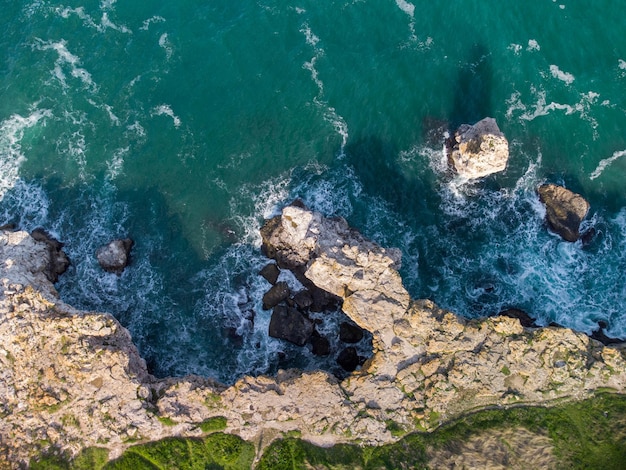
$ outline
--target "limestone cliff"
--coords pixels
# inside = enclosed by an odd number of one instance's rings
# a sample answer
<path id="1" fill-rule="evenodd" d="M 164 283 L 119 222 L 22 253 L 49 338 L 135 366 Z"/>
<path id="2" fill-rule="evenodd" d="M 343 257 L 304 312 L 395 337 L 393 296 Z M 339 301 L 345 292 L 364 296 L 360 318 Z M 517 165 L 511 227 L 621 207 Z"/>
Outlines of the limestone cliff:
<path id="1" fill-rule="evenodd" d="M 150 376 L 127 331 L 109 314 L 78 311 L 62 302 L 44 274 L 49 262 L 47 248 L 24 232 L 1 232 L 0 237 L 0 458 L 0 467 L 13 468 L 28 461 L 29 457 L 49 448 L 75 452 L 84 447 L 97 445 L 109 448 L 113 458 L 132 443 L 173 435 L 190 436 L 203 434 L 200 423 L 217 416 L 226 418 L 226 430 L 256 443 L 259 450 L 284 433 L 297 429 L 304 438 L 319 444 L 353 441 L 377 444 L 397 440 L 388 429 L 390 421 L 403 430 L 428 429 L 463 412 L 485 406 L 548 402 L 563 397 L 582 398 L 600 387 L 626 391 L 626 350 L 621 346 L 605 347 L 583 334 L 560 328 L 525 329 L 516 319 L 505 317 L 467 321 L 424 300 L 411 300 L 397 271 L 401 259 L 398 251 L 381 248 L 348 227 L 344 219 L 328 218 L 300 207 L 290 206 L 263 228 L 269 254 L 300 269 L 311 282 L 342 298 L 344 312 L 374 336 L 374 355 L 360 370 L 341 382 L 327 372 L 280 371 L 275 377 L 244 377 L 228 388 L 207 378 L 191 377 L 158 380 Z"/>

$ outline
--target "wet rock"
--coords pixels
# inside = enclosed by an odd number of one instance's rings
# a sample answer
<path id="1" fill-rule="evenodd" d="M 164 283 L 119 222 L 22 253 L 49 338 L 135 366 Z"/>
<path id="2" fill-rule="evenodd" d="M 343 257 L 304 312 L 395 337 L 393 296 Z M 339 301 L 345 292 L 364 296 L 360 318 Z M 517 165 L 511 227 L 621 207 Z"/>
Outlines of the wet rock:
<path id="1" fill-rule="evenodd" d="M 340 340 L 346 343 L 356 343 L 362 340 L 364 334 L 363 329 L 351 323 L 347 322 L 343 322 L 340 326 L 340 332 L 339 330 Z"/>
<path id="2" fill-rule="evenodd" d="M 546 221 L 550 229 L 561 236 L 565 241 L 576 242 L 580 237 L 580 225 L 582 221 L 586 216 L 589 210 L 589 203 L 580 195 L 560 186 L 552 184 L 546 184 L 539 187 L 537 191 L 540 199 L 546 208 Z"/>
<path id="3" fill-rule="evenodd" d="M 31 232 L 31 236 L 36 240 L 45 243 L 49 254 L 49 261 L 44 273 L 48 279 L 53 283 L 58 282 L 58 277 L 66 271 L 70 264 L 70 260 L 62 249 L 64 245 L 53 237 L 46 231 L 42 228 L 37 228 Z"/>
<path id="4" fill-rule="evenodd" d="M 119 274 L 121 274 L 126 267 L 130 262 L 130 252 L 134 243 L 133 239 L 128 238 L 123 239 L 117 239 L 112 241 L 106 245 L 100 247 L 96 252 L 96 257 L 102 269 L 108 272 Z"/>
<path id="5" fill-rule="evenodd" d="M 540 326 L 536 324 L 534 317 L 533 319 L 529 314 L 522 310 L 514 308 L 510 308 L 500 312 L 498 316 L 505 316 L 510 318 L 514 318 L 518 319 L 523 327 L 530 328 L 536 328 Z"/>
<path id="6" fill-rule="evenodd" d="M 295 304 L 299 309 L 306 310 L 310 308 L 313 304 L 313 298 L 309 290 L 302 290 L 295 294 L 293 299 Z"/>
<path id="7" fill-rule="evenodd" d="M 360 363 L 360 359 L 357 352 L 356 348 L 352 347 L 348 347 L 341 351 L 337 358 L 337 362 L 345 371 L 350 372 L 354 371 L 358 367 Z"/>
<path id="8" fill-rule="evenodd" d="M 289 298 L 290 294 L 290 290 L 288 284 L 283 281 L 276 283 L 270 290 L 265 293 L 262 300 L 263 304 L 263 309 L 267 310 L 271 309 L 279 304 Z"/>
<path id="9" fill-rule="evenodd" d="M 262 277 L 266 279 L 272 285 L 276 284 L 278 277 L 280 273 L 280 269 L 278 267 L 275 263 L 269 263 L 261 269 L 259 273 Z"/>
<path id="10" fill-rule="evenodd" d="M 505 170 L 509 156 L 508 142 L 493 118 L 487 117 L 473 125 L 462 124 L 446 142 L 449 166 L 459 175 L 469 179 L 479 178 Z"/>
<path id="11" fill-rule="evenodd" d="M 312 354 L 319 356 L 326 356 L 330 354 L 330 343 L 328 339 L 322 336 L 315 330 L 310 338 L 312 346 Z"/>
<path id="12" fill-rule="evenodd" d="M 299 346 L 303 346 L 312 336 L 314 329 L 314 323 L 307 318 L 295 309 L 283 305 L 279 305 L 274 308 L 270 322 L 269 329 L 269 335 L 274 338 L 283 339 L 293 343 Z"/>
<path id="13" fill-rule="evenodd" d="M 600 342 L 605 345 L 624 343 L 625 341 L 624 339 L 609 337 L 604 332 L 608 325 L 603 321 L 598 321 L 598 329 L 594 330 L 590 336 L 592 338 Z"/>

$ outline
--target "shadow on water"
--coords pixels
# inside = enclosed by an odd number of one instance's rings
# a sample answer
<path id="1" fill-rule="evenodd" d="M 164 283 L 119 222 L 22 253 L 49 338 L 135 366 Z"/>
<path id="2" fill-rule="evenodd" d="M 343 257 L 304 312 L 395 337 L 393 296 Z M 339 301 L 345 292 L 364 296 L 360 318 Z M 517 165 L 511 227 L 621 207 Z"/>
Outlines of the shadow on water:
<path id="1" fill-rule="evenodd" d="M 460 125 L 464 123 L 472 124 L 488 116 L 492 116 L 493 110 L 491 91 L 494 77 L 490 51 L 483 43 L 476 43 L 471 46 L 466 63 L 461 65 L 459 69 L 454 89 L 455 95 L 452 108 L 448 117 L 452 129 L 456 129 Z"/>

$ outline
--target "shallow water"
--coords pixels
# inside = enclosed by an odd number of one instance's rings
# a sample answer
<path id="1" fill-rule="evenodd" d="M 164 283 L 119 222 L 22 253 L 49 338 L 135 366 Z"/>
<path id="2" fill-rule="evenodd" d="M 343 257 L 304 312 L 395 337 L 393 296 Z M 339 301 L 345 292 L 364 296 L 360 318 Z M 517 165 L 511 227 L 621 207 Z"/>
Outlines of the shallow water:
<path id="1" fill-rule="evenodd" d="M 259 307 L 266 284 L 256 273 L 266 261 L 259 251 L 259 224 L 297 196 L 326 215 L 341 215 L 372 240 L 403 249 L 402 276 L 410 293 L 469 317 L 495 314 L 507 307 L 523 308 L 545 325 L 553 321 L 588 333 L 605 320 L 608 335 L 626 337 L 626 116 L 626 44 L 616 2 L 529 1 L 511 5 L 490 0 L 473 4 L 435 1 L 422 5 L 408 1 L 240 2 L 184 0 L 176 2 L 60 1 L 11 1 L 2 11 L 0 93 L 0 223 L 13 222 L 26 229 L 44 226 L 65 243 L 73 264 L 57 286 L 63 298 L 79 308 L 112 311 L 128 329 L 157 375 L 203 374 L 229 382 L 246 373 L 263 373 L 291 365 L 318 367 L 310 352 L 267 337 L 268 314 Z M 447 175 L 438 127 L 476 121 L 493 115 L 512 144 L 508 170 L 470 185 Z M 598 232 L 590 245 L 568 244 L 546 230 L 535 187 L 545 181 L 563 184 L 592 202 L 586 226 Z M 121 277 L 101 272 L 93 255 L 98 246 L 117 236 L 135 238 L 132 266 Z"/>

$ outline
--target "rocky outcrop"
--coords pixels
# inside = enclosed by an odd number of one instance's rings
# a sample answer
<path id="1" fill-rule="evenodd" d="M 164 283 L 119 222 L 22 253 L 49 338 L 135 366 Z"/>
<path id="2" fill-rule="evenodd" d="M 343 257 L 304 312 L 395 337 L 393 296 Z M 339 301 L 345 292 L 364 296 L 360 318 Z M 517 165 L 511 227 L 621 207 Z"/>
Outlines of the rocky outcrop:
<path id="1" fill-rule="evenodd" d="M 43 242 L 46 246 L 48 250 L 48 264 L 44 272 L 49 281 L 53 283 L 57 283 L 58 276 L 64 273 L 70 265 L 70 260 L 62 249 L 63 248 L 63 244 L 57 240 L 42 228 L 37 228 L 31 232 L 31 235 L 35 240 Z"/>
<path id="2" fill-rule="evenodd" d="M 626 352 L 623 345 L 605 346 L 583 334 L 560 328 L 524 328 L 517 319 L 504 316 L 479 320 L 465 320 L 425 300 L 411 300 L 397 271 L 400 261 L 399 251 L 376 245 L 348 227 L 344 219 L 328 218 L 300 207 L 288 207 L 265 227 L 266 248 L 282 264 L 294 265 L 309 282 L 342 298 L 344 312 L 359 326 L 373 333 L 374 355 L 343 381 L 324 371 L 280 371 L 273 377 L 244 377 L 228 388 L 207 378 L 192 377 L 158 380 L 149 375 L 127 331 L 111 315 L 78 311 L 60 301 L 44 272 L 50 259 L 47 247 L 23 232 L 0 232 L 0 463 L 8 468 L 24 467 L 30 456 L 51 448 L 73 453 L 86 446 L 108 447 L 113 458 L 132 443 L 172 436 L 201 436 L 201 423 L 218 416 L 226 420 L 226 431 L 255 442 L 258 451 L 287 432 L 298 430 L 303 438 L 320 445 L 356 440 L 370 445 L 394 441 L 400 431 L 431 428 L 466 411 L 481 407 L 550 402 L 559 398 L 584 398 L 600 387 L 626 391 Z"/>
<path id="3" fill-rule="evenodd" d="M 590 206 L 588 202 L 580 195 L 573 192 L 563 187 L 552 184 L 547 184 L 540 186 L 537 190 L 541 202 L 545 205 L 546 211 L 546 221 L 551 230 L 558 234 L 566 241 L 575 242 L 580 238 L 580 227 L 581 223 L 588 213 Z"/>
<path id="4" fill-rule="evenodd" d="M 453 171 L 464 178 L 471 179 L 479 178 L 502 171 L 506 168 L 509 156 L 509 143 L 493 118 L 487 117 L 473 125 L 463 124 L 455 131 L 454 135 L 447 139 L 446 146 L 449 164 Z"/>
<path id="5" fill-rule="evenodd" d="M 129 238 L 117 239 L 112 241 L 106 245 L 100 247 L 96 252 L 96 257 L 100 265 L 105 271 L 114 273 L 121 274 L 128 265 L 130 261 L 130 254 L 132 247 L 134 244 L 133 240 Z"/>

